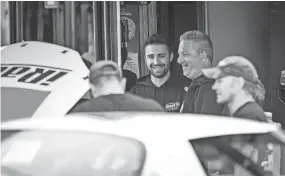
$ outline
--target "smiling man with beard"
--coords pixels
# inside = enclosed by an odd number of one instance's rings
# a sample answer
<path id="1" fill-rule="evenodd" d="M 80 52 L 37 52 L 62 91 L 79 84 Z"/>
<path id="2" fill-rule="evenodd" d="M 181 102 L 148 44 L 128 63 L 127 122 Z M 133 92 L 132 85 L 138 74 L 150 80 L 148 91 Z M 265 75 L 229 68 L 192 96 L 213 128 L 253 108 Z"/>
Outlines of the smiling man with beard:
<path id="1" fill-rule="evenodd" d="M 212 64 L 213 58 L 213 49 L 212 42 L 209 37 L 205 34 L 199 31 L 188 31 L 180 36 L 180 40 L 178 52 L 179 55 L 178 62 L 182 67 L 184 76 L 185 76 L 192 81 L 189 87 L 183 104 L 180 112 L 185 113 L 205 114 L 218 115 L 222 115 L 223 110 L 223 106 L 218 104 L 216 101 L 216 95 L 212 88 L 214 81 L 211 79 L 207 78 L 203 75 L 201 70 L 205 68 L 210 68 Z"/>
<path id="2" fill-rule="evenodd" d="M 143 77 L 139 79 L 134 87 L 130 91 L 131 93 L 147 98 L 151 98 L 155 100 L 161 104 L 166 112 L 179 112 L 180 108 L 186 92 L 183 87 L 188 86 L 186 81 L 182 79 L 172 77 L 171 72 L 170 66 L 173 59 L 173 54 L 170 50 L 170 47 L 166 40 L 162 35 L 154 34 L 148 38 L 144 45 L 144 51 L 145 61 L 150 74 Z"/>

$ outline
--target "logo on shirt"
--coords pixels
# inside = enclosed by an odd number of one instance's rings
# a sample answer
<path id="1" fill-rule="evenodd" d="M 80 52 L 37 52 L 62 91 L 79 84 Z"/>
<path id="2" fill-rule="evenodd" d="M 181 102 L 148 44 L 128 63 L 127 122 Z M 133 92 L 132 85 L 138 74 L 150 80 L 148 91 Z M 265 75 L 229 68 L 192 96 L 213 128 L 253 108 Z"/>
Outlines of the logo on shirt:
<path id="1" fill-rule="evenodd" d="M 178 101 L 176 102 L 172 102 L 165 105 L 165 111 L 174 111 L 179 109 L 180 107 L 180 102 Z"/>

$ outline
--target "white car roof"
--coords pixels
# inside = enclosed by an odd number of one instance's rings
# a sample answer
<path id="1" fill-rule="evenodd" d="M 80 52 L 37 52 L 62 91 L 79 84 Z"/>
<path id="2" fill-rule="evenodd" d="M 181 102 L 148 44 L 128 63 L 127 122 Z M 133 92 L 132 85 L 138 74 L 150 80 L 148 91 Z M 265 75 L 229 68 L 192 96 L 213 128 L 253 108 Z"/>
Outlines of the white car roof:
<path id="1" fill-rule="evenodd" d="M 120 135 L 128 137 L 140 138 L 145 136 L 149 136 L 161 138 L 163 136 L 167 136 L 168 139 L 172 138 L 181 138 L 189 140 L 193 139 L 226 135 L 257 133 L 266 133 L 280 130 L 280 127 L 274 124 L 234 118 L 207 115 L 163 113 L 116 113 L 116 114 L 120 120 L 111 120 L 93 115 L 75 114 L 68 115 L 64 118 L 56 117 L 52 117 L 19 119 L 14 121 L 6 122 L 1 124 L 2 130 L 15 129 L 40 129 L 63 130 L 71 130 L 93 132 L 97 132 Z"/>
<path id="2" fill-rule="evenodd" d="M 7 46 L 1 50 L 1 77 L 2 109 L 1 113 L 2 117 L 1 121 L 16 119 L 21 117 L 50 116 L 63 116 L 86 94 L 89 89 L 89 81 L 87 78 L 90 72 L 78 52 L 69 48 L 49 43 L 34 41 L 23 41 L 23 42 L 12 44 Z"/>

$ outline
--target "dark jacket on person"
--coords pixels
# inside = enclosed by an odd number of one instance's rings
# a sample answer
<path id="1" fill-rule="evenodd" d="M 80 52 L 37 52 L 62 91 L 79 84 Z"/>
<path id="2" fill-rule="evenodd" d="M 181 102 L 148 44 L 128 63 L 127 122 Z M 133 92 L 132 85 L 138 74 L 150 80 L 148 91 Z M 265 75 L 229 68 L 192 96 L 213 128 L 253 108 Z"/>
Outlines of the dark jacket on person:
<path id="1" fill-rule="evenodd" d="M 268 119 L 265 114 L 262 108 L 255 102 L 247 102 L 236 111 L 236 112 L 231 116 L 245 119 L 249 119 L 257 121 L 268 122 Z"/>
<path id="2" fill-rule="evenodd" d="M 80 103 L 75 107 L 74 107 L 70 113 L 79 112 L 92 112 L 113 111 L 138 111 L 159 112 L 163 112 L 163 108 L 156 102 L 150 99 L 148 99 L 133 95 L 129 93 L 124 93 L 126 94 L 112 94 L 101 96 L 99 97 L 94 99 L 86 100 Z"/>
<path id="3" fill-rule="evenodd" d="M 158 87 L 151 81 L 151 75 L 147 75 L 143 77 L 139 79 L 138 78 L 136 85 L 130 89 L 130 92 L 134 94 L 138 95 L 142 97 L 154 99 L 156 101 L 163 107 L 166 112 L 179 112 L 182 103 L 184 99 L 186 93 L 184 89 L 184 87 L 188 86 L 187 82 L 182 79 L 178 79 L 173 77 L 170 77 L 162 86 Z"/>
<path id="4" fill-rule="evenodd" d="M 136 84 L 137 76 L 136 74 L 129 70 L 124 69 L 123 72 L 123 77 L 127 78 L 126 79 L 126 91 L 128 91 Z"/>
<path id="5" fill-rule="evenodd" d="M 202 75 L 191 81 L 193 82 L 191 82 L 189 87 L 182 107 L 181 110 L 182 113 L 188 113 L 203 114 L 218 115 L 222 115 L 222 113 L 224 106 L 217 103 L 216 97 L 216 93 L 212 90 L 212 85 L 214 84 L 214 80 L 209 79 Z"/>
<path id="6" fill-rule="evenodd" d="M 227 106 L 225 109 L 224 114 L 226 116 L 230 116 L 238 118 L 254 120 L 257 121 L 268 122 L 268 119 L 265 114 L 262 108 L 255 102 L 247 102 L 236 110 L 236 112 L 235 112 L 231 115 L 229 110 Z"/>

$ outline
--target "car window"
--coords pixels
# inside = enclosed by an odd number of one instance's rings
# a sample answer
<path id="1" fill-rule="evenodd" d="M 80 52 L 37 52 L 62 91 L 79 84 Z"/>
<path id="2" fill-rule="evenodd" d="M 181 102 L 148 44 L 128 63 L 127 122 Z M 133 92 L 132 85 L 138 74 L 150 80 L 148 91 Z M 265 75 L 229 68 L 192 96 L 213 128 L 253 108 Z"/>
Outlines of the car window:
<path id="1" fill-rule="evenodd" d="M 238 176 L 257 176 L 284 175 L 285 173 L 282 168 L 285 164 L 285 147 L 284 143 L 279 140 L 271 134 L 251 134 L 249 135 L 240 135 L 224 136 L 200 139 L 190 141 L 193 147 L 205 170 L 209 176 L 216 175 L 227 176 L 225 175 Z"/>
<path id="2" fill-rule="evenodd" d="M 99 133 L 95 133 L 72 131 L 46 130 L 41 130 L 37 131 L 24 131 L 12 134 L 1 142 L 1 166 L 2 174 L 8 176 L 23 176 L 21 175 L 30 176 L 82 176 L 80 175 L 88 176 L 99 175 L 114 176 L 112 175 L 136 176 L 140 175 L 143 167 L 146 155 L 146 151 L 143 143 L 134 139 L 113 135 Z"/>
<path id="3" fill-rule="evenodd" d="M 31 89 L 27 89 L 14 87 L 15 88 L 9 87 L 1 87 L 1 103 L 2 101 L 1 108 L 2 108 L 1 115 L 1 122 L 4 122 L 10 120 L 18 119 L 22 117 L 31 117 L 44 101 L 50 94 L 50 92 L 48 91 L 44 91 Z M 28 101 L 29 103 L 26 102 Z"/>

